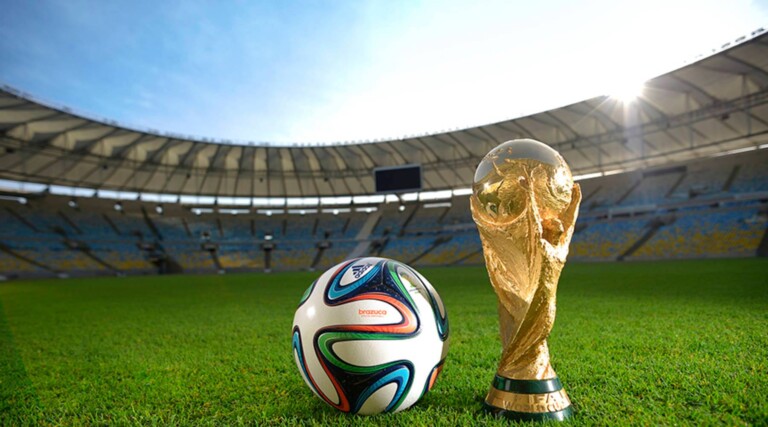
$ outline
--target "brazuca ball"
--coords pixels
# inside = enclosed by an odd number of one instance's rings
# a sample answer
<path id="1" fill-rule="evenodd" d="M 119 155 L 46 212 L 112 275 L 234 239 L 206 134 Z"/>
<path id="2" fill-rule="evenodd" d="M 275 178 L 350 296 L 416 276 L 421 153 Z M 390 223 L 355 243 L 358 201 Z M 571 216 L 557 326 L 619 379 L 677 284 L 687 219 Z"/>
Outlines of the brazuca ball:
<path id="1" fill-rule="evenodd" d="M 367 414 L 401 411 L 416 403 L 433 385 L 442 368 L 448 348 L 448 322 L 445 308 L 437 292 L 423 276 L 409 266 L 389 259 L 368 257 L 346 261 L 326 271 L 310 286 L 302 297 L 294 318 L 292 341 L 293 353 L 301 375 L 312 391 L 328 404 L 344 412 Z"/>

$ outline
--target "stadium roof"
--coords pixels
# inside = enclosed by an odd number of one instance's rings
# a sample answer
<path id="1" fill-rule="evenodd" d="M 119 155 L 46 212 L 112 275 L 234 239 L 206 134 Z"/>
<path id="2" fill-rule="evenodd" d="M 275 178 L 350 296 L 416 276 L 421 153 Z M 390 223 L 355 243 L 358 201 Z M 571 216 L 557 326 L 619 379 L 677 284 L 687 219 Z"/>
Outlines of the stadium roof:
<path id="1" fill-rule="evenodd" d="M 605 96 L 520 118 L 454 131 L 384 141 L 316 146 L 279 146 L 267 144 L 234 144 L 124 127 L 112 121 L 103 121 L 76 114 L 66 108 L 47 105 L 6 86 L 0 92 L 0 179 L 40 184 L 143 193 L 245 197 L 307 197 L 374 194 L 373 168 L 417 163 L 422 165 L 424 190 L 443 190 L 470 186 L 476 164 L 492 148 L 509 139 L 525 137 L 539 139 L 561 152 L 576 175 L 602 174 L 665 164 L 768 143 L 768 33 L 761 29 L 721 47 L 719 51 L 692 64 L 647 81 L 640 94 L 631 100 Z"/>

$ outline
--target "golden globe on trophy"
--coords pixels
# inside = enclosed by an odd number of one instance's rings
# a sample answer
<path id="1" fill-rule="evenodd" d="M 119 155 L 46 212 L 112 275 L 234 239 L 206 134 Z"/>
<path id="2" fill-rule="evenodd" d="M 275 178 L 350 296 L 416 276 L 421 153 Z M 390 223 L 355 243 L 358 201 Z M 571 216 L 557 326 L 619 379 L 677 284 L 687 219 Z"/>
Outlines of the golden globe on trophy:
<path id="1" fill-rule="evenodd" d="M 573 182 L 571 171 L 561 155 L 549 146 L 530 138 L 505 142 L 488 153 L 476 169 L 470 206 L 473 218 L 478 228 L 490 281 L 497 295 L 502 354 L 491 388 L 485 399 L 485 408 L 496 416 L 519 420 L 563 420 L 572 414 L 571 403 L 550 362 L 547 340 L 555 319 L 557 284 L 566 259 L 581 199 L 580 186 Z"/>

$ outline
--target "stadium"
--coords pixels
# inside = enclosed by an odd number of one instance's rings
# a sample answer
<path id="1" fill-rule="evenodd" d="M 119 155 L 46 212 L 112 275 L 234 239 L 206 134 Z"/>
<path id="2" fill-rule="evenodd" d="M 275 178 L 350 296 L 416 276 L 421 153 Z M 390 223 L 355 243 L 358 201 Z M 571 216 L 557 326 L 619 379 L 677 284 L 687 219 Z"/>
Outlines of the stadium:
<path id="1" fill-rule="evenodd" d="M 130 127 L 80 114 L 4 85 L 0 91 L 0 263 L 0 368 L 1 424 L 199 424 L 466 425 L 503 423 L 480 412 L 480 402 L 491 378 L 498 351 L 494 296 L 484 266 L 482 247 L 469 207 L 473 173 L 484 154 L 504 141 L 525 137 L 543 141 L 563 154 L 584 194 L 558 299 L 558 321 L 552 335 L 553 360 L 577 408 L 577 425 L 656 424 L 764 425 L 768 420 L 768 317 L 768 32 L 761 29 L 724 45 L 689 65 L 648 80 L 637 98 L 597 97 L 546 111 L 481 126 L 387 140 L 306 146 L 220 141 Z M 391 257 L 419 269 L 441 293 L 452 319 L 451 352 L 436 387 L 417 406 L 403 413 L 356 419 L 336 412 L 311 396 L 295 370 L 288 331 L 298 297 L 318 274 L 344 260 L 363 256 Z M 388 191 L 375 178 L 374 171 L 396 171 L 403 166 L 416 166 L 419 184 Z"/>

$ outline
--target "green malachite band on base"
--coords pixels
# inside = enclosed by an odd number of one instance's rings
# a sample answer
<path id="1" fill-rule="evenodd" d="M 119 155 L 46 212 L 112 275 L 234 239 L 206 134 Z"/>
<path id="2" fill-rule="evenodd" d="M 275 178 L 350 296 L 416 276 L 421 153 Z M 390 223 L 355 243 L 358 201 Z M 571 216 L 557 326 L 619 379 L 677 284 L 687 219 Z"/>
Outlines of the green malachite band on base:
<path id="1" fill-rule="evenodd" d="M 484 402 L 484 408 L 498 418 L 505 418 L 518 421 L 543 421 L 552 420 L 563 421 L 573 415 L 572 405 L 560 411 L 535 413 L 511 411 L 506 410 L 492 406 Z"/>
<path id="2" fill-rule="evenodd" d="M 549 420 L 558 421 L 564 420 L 573 414 L 572 405 L 558 377 L 541 380 L 523 380 L 511 379 L 496 375 L 493 380 L 491 388 L 484 401 L 484 409 L 496 417 L 522 421 L 545 421 Z"/>
<path id="3" fill-rule="evenodd" d="M 545 380 L 519 380 L 506 378 L 498 375 L 495 375 L 492 385 L 495 388 L 499 390 L 523 394 L 540 394 L 562 390 L 562 384 L 558 377 Z"/>

